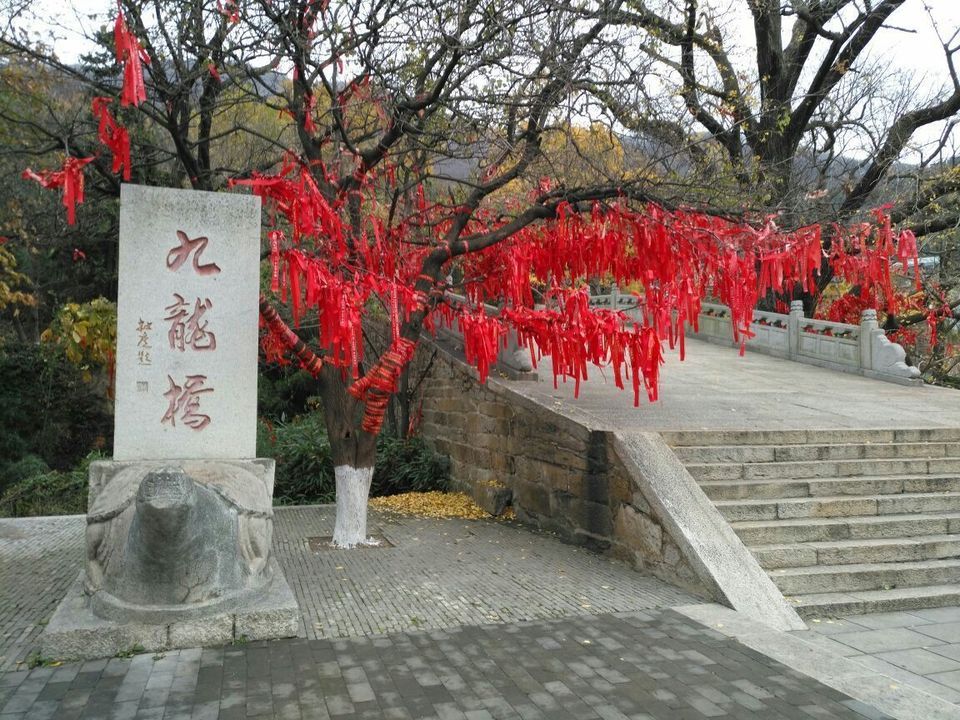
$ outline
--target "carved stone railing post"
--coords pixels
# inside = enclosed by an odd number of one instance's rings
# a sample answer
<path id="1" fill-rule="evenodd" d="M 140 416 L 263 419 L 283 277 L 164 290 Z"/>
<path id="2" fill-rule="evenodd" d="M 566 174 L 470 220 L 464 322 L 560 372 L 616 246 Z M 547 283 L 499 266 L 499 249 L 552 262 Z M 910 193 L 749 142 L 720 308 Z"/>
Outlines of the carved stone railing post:
<path id="1" fill-rule="evenodd" d="M 888 339 L 884 330 L 879 327 L 875 310 L 870 309 L 862 311 L 860 336 L 861 348 L 861 364 L 865 374 L 873 376 L 885 376 L 902 381 L 920 383 L 921 373 L 917 367 L 906 364 L 906 353 L 902 346 Z"/>
<path id="2" fill-rule="evenodd" d="M 860 345 L 861 367 L 865 369 L 873 369 L 873 364 L 872 351 L 875 332 L 879 331 L 879 327 L 876 310 L 874 309 L 867 309 L 862 311 L 860 321 Z"/>
<path id="3" fill-rule="evenodd" d="M 791 359 L 795 359 L 799 356 L 800 344 L 801 321 L 804 317 L 803 303 L 799 300 L 792 300 L 790 306 L 790 310 L 787 323 L 788 333 L 788 341 L 789 355 Z"/>
<path id="4" fill-rule="evenodd" d="M 508 328 L 507 348 L 502 348 L 498 355 L 497 362 L 518 373 L 530 373 L 534 371 L 530 352 L 528 348 L 519 344 L 517 332 L 512 328 Z"/>

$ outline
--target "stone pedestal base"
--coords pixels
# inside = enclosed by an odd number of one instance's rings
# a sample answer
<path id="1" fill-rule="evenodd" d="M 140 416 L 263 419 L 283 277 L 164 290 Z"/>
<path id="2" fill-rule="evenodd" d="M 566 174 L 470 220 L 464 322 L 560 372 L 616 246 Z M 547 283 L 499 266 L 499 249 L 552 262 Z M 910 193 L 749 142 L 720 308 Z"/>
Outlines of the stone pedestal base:
<path id="1" fill-rule="evenodd" d="M 83 590 L 84 572 L 81 573 L 57 608 L 41 637 L 41 652 L 44 657 L 59 659 L 91 659 L 109 657 L 128 652 L 155 652 L 180 648 L 221 645 L 237 642 L 303 636 L 301 617 L 297 602 L 276 560 L 271 558 L 273 580 L 268 589 L 254 600 L 234 607 L 228 612 L 192 617 L 188 610 L 176 621 L 165 624 L 122 623 L 104 619 L 92 613 L 90 598 Z"/>

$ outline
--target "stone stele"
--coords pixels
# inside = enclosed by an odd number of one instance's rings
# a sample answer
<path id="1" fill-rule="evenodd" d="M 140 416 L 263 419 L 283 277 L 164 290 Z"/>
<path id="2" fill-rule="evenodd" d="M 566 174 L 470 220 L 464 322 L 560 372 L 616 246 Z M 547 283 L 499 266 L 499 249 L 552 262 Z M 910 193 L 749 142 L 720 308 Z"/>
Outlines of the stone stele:
<path id="1" fill-rule="evenodd" d="M 48 624 L 40 643 L 44 656 L 59 658 L 101 657 L 140 648 L 147 651 L 297 635 L 301 624 L 298 606 L 272 554 L 274 461 L 255 459 L 260 198 L 232 194 L 186 191 L 124 184 L 121 191 L 116 398 L 114 460 L 90 465 L 85 567 Z"/>
<path id="2" fill-rule="evenodd" d="M 279 566 L 271 556 L 274 461 L 181 460 L 161 462 L 96 462 L 91 465 L 87 522 L 85 567 L 48 624 L 40 643 L 45 658 L 93 658 L 141 648 L 149 651 L 298 635 L 300 627 L 300 611 Z"/>

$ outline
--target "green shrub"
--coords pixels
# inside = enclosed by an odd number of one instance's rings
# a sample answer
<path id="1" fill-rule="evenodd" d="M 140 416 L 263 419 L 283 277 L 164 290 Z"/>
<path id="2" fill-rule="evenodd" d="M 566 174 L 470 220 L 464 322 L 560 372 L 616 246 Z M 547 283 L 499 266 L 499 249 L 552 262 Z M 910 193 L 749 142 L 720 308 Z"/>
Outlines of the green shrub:
<path id="1" fill-rule="evenodd" d="M 29 454 L 37 455 L 51 468 L 65 471 L 75 466 L 93 448 L 109 449 L 112 433 L 112 414 L 108 402 L 93 385 L 83 382 L 81 370 L 37 345 L 27 344 L 8 344 L 0 348 L 0 376 L 5 380 L 0 386 L 0 427 L 4 428 L 0 442 L 0 458 L 8 465 Z"/>
<path id="2" fill-rule="evenodd" d="M 258 427 L 258 457 L 274 457 L 277 463 L 274 502 L 279 505 L 334 502 L 335 496 L 335 481 L 329 443 L 320 413 L 312 413 L 286 423 L 261 421 Z M 376 465 L 371 488 L 371 496 L 390 495 L 410 491 L 445 490 L 448 484 L 448 460 L 433 453 L 420 438 L 401 439 L 382 435 L 378 440 Z"/>
<path id="3" fill-rule="evenodd" d="M 391 495 L 406 492 L 424 492 L 434 490 L 446 490 L 448 485 L 449 460 L 432 452 L 420 437 L 398 438 L 382 434 L 378 439 L 376 466 L 371 489 L 371 496 Z"/>
<path id="4" fill-rule="evenodd" d="M 27 454 L 19 459 L 4 465 L 0 470 L 0 490 L 30 478 L 51 472 L 49 465 L 41 458 L 32 454 Z"/>
<path id="5" fill-rule="evenodd" d="M 329 444 L 322 418 L 318 412 L 296 418 L 289 422 L 269 423 L 261 420 L 259 425 L 257 455 L 261 457 L 273 457 L 277 463 L 274 494 L 274 504 L 303 504 L 332 502 L 335 494 L 335 484 Z"/>
<path id="6" fill-rule="evenodd" d="M 261 363 L 258 379 L 258 416 L 275 421 L 284 421 L 305 414 L 310 407 L 310 403 L 318 391 L 317 380 L 307 372 L 291 365 L 283 367 L 273 364 Z"/>
<path id="7" fill-rule="evenodd" d="M 66 472 L 50 471 L 25 478 L 10 487 L 0 495 L 0 517 L 20 517 L 85 513 L 87 508 L 88 472 L 89 464 L 94 460 L 101 459 L 102 455 L 98 451 L 89 455 L 74 469 Z"/>

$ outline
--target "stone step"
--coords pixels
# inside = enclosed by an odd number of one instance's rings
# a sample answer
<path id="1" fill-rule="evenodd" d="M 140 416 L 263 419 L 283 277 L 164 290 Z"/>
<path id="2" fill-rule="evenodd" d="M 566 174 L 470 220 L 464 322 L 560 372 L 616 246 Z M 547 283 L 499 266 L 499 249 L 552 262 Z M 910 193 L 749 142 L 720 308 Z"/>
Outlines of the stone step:
<path id="1" fill-rule="evenodd" d="M 960 457 L 960 442 L 922 442 L 918 443 L 868 442 L 867 443 L 779 445 L 771 444 L 749 445 L 708 445 L 675 447 L 674 452 L 682 462 L 694 464 L 723 463 L 743 463 L 832 460 L 929 458 Z"/>
<path id="2" fill-rule="evenodd" d="M 785 544 L 852 539 L 873 539 L 896 538 L 960 533 L 960 512 L 941 512 L 937 513 L 912 513 L 871 516 L 831 518 L 807 518 L 783 520 L 779 519 L 733 522 L 731 526 L 747 547 L 774 544 Z"/>
<path id="3" fill-rule="evenodd" d="M 879 564 L 960 558 L 960 533 L 909 537 L 826 541 L 755 546 L 748 548 L 764 569 L 804 567 L 824 565 Z"/>
<path id="4" fill-rule="evenodd" d="M 795 444 L 799 445 L 849 443 L 881 443 L 960 442 L 960 428 L 876 429 L 767 430 L 763 431 L 737 430 L 708 432 L 696 430 L 686 431 L 667 431 L 660 433 L 666 443 L 674 447 L 714 445 L 756 445 L 765 444 L 780 445 Z"/>
<path id="5" fill-rule="evenodd" d="M 960 478 L 960 456 L 929 459 L 870 459 L 827 461 L 804 461 L 749 463 L 708 463 L 686 464 L 687 471 L 698 481 L 721 480 L 798 479 L 890 475 L 946 474 L 956 473 Z"/>
<path id="6" fill-rule="evenodd" d="M 769 571 L 769 576 L 785 596 L 808 594 L 887 589 L 960 583 L 960 559 L 945 559 L 895 563 L 873 563 L 785 568 Z"/>
<path id="7" fill-rule="evenodd" d="M 700 486 L 711 500 L 763 499 L 777 499 L 830 496 L 848 496 L 914 493 L 928 493 L 960 491 L 960 476 L 952 474 L 942 475 L 891 476 L 861 477 L 855 476 L 831 479 L 745 480 L 700 481 Z"/>
<path id="8" fill-rule="evenodd" d="M 960 492 L 940 493 L 904 493 L 896 495 L 849 496 L 830 496 L 810 498 L 796 498 L 761 500 L 718 500 L 713 502 L 724 518 L 731 522 L 754 520 L 806 518 L 843 517 L 932 512 L 960 512 Z"/>
<path id="9" fill-rule="evenodd" d="M 960 586 L 952 584 L 881 590 L 873 590 L 844 593 L 835 592 L 799 595 L 787 598 L 790 603 L 804 619 L 820 617 L 829 618 L 855 614 L 904 611 L 960 605 Z"/>

